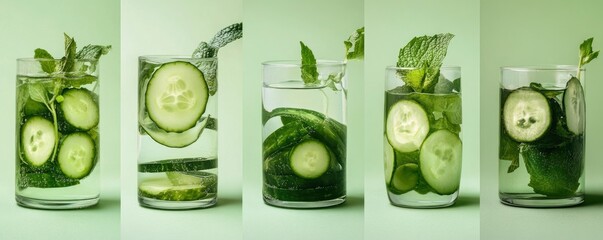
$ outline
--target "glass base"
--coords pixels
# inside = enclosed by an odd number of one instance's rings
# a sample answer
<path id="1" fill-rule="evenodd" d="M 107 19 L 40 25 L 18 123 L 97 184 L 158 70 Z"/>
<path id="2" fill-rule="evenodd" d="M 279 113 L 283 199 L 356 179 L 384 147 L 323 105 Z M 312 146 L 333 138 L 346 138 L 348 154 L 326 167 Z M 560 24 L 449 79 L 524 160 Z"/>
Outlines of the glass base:
<path id="1" fill-rule="evenodd" d="M 388 196 L 391 204 L 398 207 L 411 208 L 441 208 L 450 206 L 454 204 L 458 196 L 458 191 L 454 193 L 449 195 L 439 195 L 430 193 L 425 195 L 419 194 L 415 192 L 411 192 L 399 195 L 393 194 L 395 193 L 388 192 Z"/>
<path id="2" fill-rule="evenodd" d="M 539 194 L 531 193 L 523 194 L 499 193 L 500 202 L 506 205 L 517 207 L 542 208 L 563 207 L 567 207 L 574 206 L 580 204 L 584 201 L 584 194 L 578 194 L 574 196 L 570 197 L 562 198 L 557 198 L 547 197 Z"/>
<path id="3" fill-rule="evenodd" d="M 92 198 L 88 199 L 66 200 L 52 200 L 31 198 L 18 195 L 16 195 L 15 198 L 18 205 L 24 207 L 28 208 L 41 209 L 58 210 L 71 209 L 78 209 L 90 207 L 98 204 L 99 200 L 99 196 Z"/>
<path id="4" fill-rule="evenodd" d="M 333 199 L 318 201 L 283 201 L 263 196 L 264 202 L 268 205 L 277 207 L 297 209 L 302 209 L 321 208 L 330 207 L 338 205 L 344 203 L 346 199 L 346 195 L 341 196 L 341 197 Z"/>
<path id="5" fill-rule="evenodd" d="M 203 199 L 199 200 L 191 201 L 170 201 L 160 200 L 149 198 L 139 196 L 138 199 L 140 206 L 148 208 L 168 210 L 183 210 L 192 209 L 207 208 L 216 205 L 217 201 L 217 197 Z"/>

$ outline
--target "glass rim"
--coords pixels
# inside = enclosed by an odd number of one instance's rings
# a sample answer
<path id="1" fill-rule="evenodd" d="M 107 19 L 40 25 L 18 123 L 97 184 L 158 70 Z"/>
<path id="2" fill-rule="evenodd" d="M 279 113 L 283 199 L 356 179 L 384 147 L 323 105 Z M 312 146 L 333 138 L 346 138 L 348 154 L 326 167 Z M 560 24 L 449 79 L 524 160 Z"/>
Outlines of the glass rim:
<path id="1" fill-rule="evenodd" d="M 391 65 L 386 67 L 386 70 L 412 70 L 419 69 L 416 67 L 399 67 Z M 460 66 L 452 65 L 444 65 L 439 68 L 441 70 L 460 70 L 461 68 Z"/>
<path id="2" fill-rule="evenodd" d="M 143 60 L 162 59 L 167 59 L 182 60 L 186 60 L 205 61 L 215 61 L 219 58 L 215 57 L 206 57 L 208 58 L 193 57 L 185 55 L 157 55 L 153 54 L 155 55 L 142 55 L 138 57 L 139 60 Z"/>
<path id="3" fill-rule="evenodd" d="M 262 62 L 262 65 L 266 67 L 302 67 L 301 60 L 270 60 L 272 61 L 268 61 Z M 347 63 L 343 61 L 333 60 L 327 60 L 320 59 L 316 60 L 316 66 L 346 66 Z"/>
<path id="4" fill-rule="evenodd" d="M 17 62 L 58 62 L 62 61 L 62 59 L 54 59 L 36 58 L 17 58 Z M 98 60 L 96 59 L 75 59 L 75 62 L 81 62 L 98 63 Z"/>
<path id="5" fill-rule="evenodd" d="M 543 71 L 576 71 L 578 70 L 578 66 L 574 65 L 557 65 L 551 64 L 553 65 L 526 65 L 508 66 L 504 66 L 499 68 L 503 71 L 511 71 L 522 72 Z M 583 66 L 580 70 L 580 71 L 584 71 L 586 70 Z"/>

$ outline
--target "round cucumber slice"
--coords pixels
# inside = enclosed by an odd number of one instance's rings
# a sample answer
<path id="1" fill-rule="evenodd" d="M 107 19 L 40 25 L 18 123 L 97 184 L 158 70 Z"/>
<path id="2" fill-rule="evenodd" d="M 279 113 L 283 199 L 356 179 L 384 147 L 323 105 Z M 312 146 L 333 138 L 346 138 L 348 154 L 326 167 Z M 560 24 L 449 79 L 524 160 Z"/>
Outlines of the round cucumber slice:
<path id="1" fill-rule="evenodd" d="M 203 198 L 208 194 L 203 190 L 205 190 L 205 186 L 198 184 L 178 185 L 174 185 L 171 180 L 164 177 L 165 178 L 155 178 L 142 181 L 139 186 L 139 193 L 141 196 L 156 199 L 170 201 L 191 201 L 198 200 Z"/>
<path id="2" fill-rule="evenodd" d="M 580 82 L 577 78 L 574 77 L 568 81 L 566 89 L 563 96 L 563 102 L 565 113 L 568 130 L 577 135 L 579 135 L 583 133 L 585 129 L 585 101 L 583 88 Z"/>
<path id="3" fill-rule="evenodd" d="M 83 132 L 77 132 L 65 136 L 60 145 L 58 152 L 58 162 L 61 170 L 67 177 L 75 179 L 81 179 L 89 174 L 95 162 L 96 152 L 96 147 L 93 139 L 87 134 Z"/>
<path id="4" fill-rule="evenodd" d="M 429 132 L 429 123 L 426 111 L 417 102 L 410 100 L 400 100 L 391 107 L 387 115 L 386 126 L 386 133 L 388 141 L 394 149 L 400 152 L 410 152 L 418 150 Z"/>
<path id="5" fill-rule="evenodd" d="M 447 130 L 439 130 L 434 132 L 426 139 L 421 148 L 420 155 L 420 167 L 421 173 L 426 182 L 438 193 L 444 195 L 452 194 L 457 191 L 460 183 L 462 152 L 462 144 L 460 138 L 455 134 Z"/>
<path id="6" fill-rule="evenodd" d="M 54 130 L 54 126 L 52 122 L 42 117 L 36 116 L 37 117 L 32 117 L 27 120 L 22 127 L 20 139 L 21 149 L 26 162 L 33 166 L 41 166 L 48 161 L 51 157 L 54 149 L 54 145 L 57 138 Z"/>
<path id="7" fill-rule="evenodd" d="M 392 187 L 396 190 L 401 194 L 409 191 L 415 188 L 418 182 L 419 178 L 419 165 L 412 163 L 407 163 L 397 167 L 393 175 L 391 182 Z"/>
<path id="8" fill-rule="evenodd" d="M 145 96 L 146 108 L 151 119 L 160 128 L 168 132 L 182 132 L 194 127 L 205 111 L 206 106 L 209 95 L 208 88 L 203 73 L 195 66 L 189 62 L 179 61 L 162 64 L 153 74 L 148 83 Z"/>
<path id="9" fill-rule="evenodd" d="M 386 137 L 384 137 L 384 162 L 385 176 L 385 180 L 386 184 L 390 184 L 390 183 L 393 173 L 395 162 L 395 154 L 393 149 L 389 143 Z"/>
<path id="10" fill-rule="evenodd" d="M 548 100 L 542 93 L 526 88 L 521 88 L 510 93 L 505 102 L 503 108 L 503 124 L 509 136 L 515 140 L 521 142 L 531 142 L 536 140 L 543 136 L 551 126 L 552 120 L 551 111 Z"/>
<path id="11" fill-rule="evenodd" d="M 322 143 L 316 140 L 307 140 L 295 146 L 291 152 L 290 158 L 290 165 L 295 175 L 296 175 L 302 178 L 311 179 L 317 178 L 323 175 L 328 169 L 330 165 L 330 154 L 326 146 Z"/>
<path id="12" fill-rule="evenodd" d="M 99 121 L 99 108 L 91 92 L 85 89 L 68 89 L 62 93 L 63 99 L 59 106 L 65 121 L 77 129 L 85 131 L 89 130 L 98 125 Z"/>

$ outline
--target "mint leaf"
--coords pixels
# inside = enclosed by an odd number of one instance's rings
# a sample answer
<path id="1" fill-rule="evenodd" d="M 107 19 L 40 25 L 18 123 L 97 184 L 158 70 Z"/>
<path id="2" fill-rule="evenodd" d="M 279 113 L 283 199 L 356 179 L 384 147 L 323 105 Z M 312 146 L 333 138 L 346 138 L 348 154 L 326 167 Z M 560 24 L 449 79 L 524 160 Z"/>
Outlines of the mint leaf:
<path id="1" fill-rule="evenodd" d="M 454 36 L 453 34 L 447 33 L 445 34 L 439 34 L 432 36 L 423 36 L 414 38 L 404 47 L 400 51 L 397 66 L 400 67 L 410 67 L 422 69 L 423 74 L 419 71 L 415 72 L 411 71 L 412 77 L 403 78 L 406 84 L 411 85 L 416 92 L 428 92 L 433 90 L 433 88 L 437 81 L 439 74 L 439 70 L 446 55 L 447 49 L 450 41 Z"/>
<path id="2" fill-rule="evenodd" d="M 76 48 L 76 44 L 74 39 L 70 37 L 66 34 L 64 34 L 65 40 L 65 55 L 62 59 L 62 66 L 61 71 L 63 72 L 67 72 L 71 71 L 75 62 Z"/>
<path id="3" fill-rule="evenodd" d="M 54 60 L 53 56 L 45 50 L 40 48 L 36 48 L 34 52 L 34 58 L 37 59 L 45 59 Z M 42 61 L 41 64 L 42 70 L 47 73 L 52 73 L 56 70 L 56 65 L 54 61 Z"/>
<path id="4" fill-rule="evenodd" d="M 418 102 L 429 112 L 434 113 L 438 113 L 446 117 L 448 121 L 452 124 L 462 124 L 462 105 L 461 96 L 458 94 L 434 95 L 429 95 L 413 93 L 409 93 L 409 97 Z"/>
<path id="5" fill-rule="evenodd" d="M 520 154 L 519 143 L 514 141 L 507 135 L 502 126 L 501 125 L 500 134 L 499 157 L 500 160 L 507 160 L 512 162 L 508 169 L 507 168 L 507 173 L 510 173 L 516 170 L 519 166 L 519 158 Z"/>
<path id="6" fill-rule="evenodd" d="M 355 59 L 363 59 L 364 55 L 364 27 L 361 27 L 363 28 L 358 29 L 349 37 L 347 41 L 344 41 L 344 42 L 346 49 L 346 59 L 350 60 Z"/>
<path id="7" fill-rule="evenodd" d="M 219 31 L 211 40 L 209 44 L 213 47 L 217 49 L 223 47 L 229 43 L 241 38 L 242 38 L 243 34 L 243 24 L 241 23 L 235 23 Z"/>
<path id="8" fill-rule="evenodd" d="M 302 56 L 301 65 L 301 77 L 305 84 L 314 84 L 318 83 L 318 73 L 316 65 L 316 60 L 312 51 L 300 40 L 301 50 L 301 58 Z"/>
<path id="9" fill-rule="evenodd" d="M 29 84 L 28 87 L 28 92 L 31 99 L 37 102 L 43 103 L 48 106 L 48 100 L 47 91 L 45 87 L 39 84 Z"/>
<path id="10" fill-rule="evenodd" d="M 581 73 L 580 69 L 585 65 L 594 59 L 598 57 L 599 53 L 599 51 L 593 52 L 592 47 L 592 43 L 594 39 L 591 37 L 583 42 L 580 46 L 579 48 L 580 52 L 580 58 L 578 67 L 578 71 L 577 78 L 580 79 L 580 73 Z"/>
<path id="11" fill-rule="evenodd" d="M 112 48 L 110 45 L 106 46 L 94 45 L 87 45 L 78 51 L 75 56 L 76 59 L 91 59 L 98 60 L 102 55 L 106 55 L 111 49 Z"/>

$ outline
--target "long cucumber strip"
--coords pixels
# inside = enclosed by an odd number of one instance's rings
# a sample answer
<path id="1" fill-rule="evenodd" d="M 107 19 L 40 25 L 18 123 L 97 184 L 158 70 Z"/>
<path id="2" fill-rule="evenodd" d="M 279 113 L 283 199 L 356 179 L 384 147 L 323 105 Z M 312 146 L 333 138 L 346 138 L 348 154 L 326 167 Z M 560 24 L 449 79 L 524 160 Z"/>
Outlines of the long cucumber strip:
<path id="1" fill-rule="evenodd" d="M 305 190 L 293 189 L 280 188 L 270 185 L 264 183 L 263 192 L 267 197 L 277 199 L 283 201 L 316 201 L 333 199 L 339 197 L 345 196 L 346 192 L 344 183 L 337 185 L 333 186 L 321 187 L 310 189 Z"/>
<path id="2" fill-rule="evenodd" d="M 139 172 L 186 172 L 203 170 L 215 168 L 217 167 L 217 159 L 191 159 L 187 158 L 185 159 L 168 159 L 139 164 L 138 169 Z"/>
<path id="3" fill-rule="evenodd" d="M 300 142 L 304 138 L 308 136 L 310 132 L 308 127 L 307 127 L 300 121 L 295 121 L 287 124 L 283 126 L 276 130 L 272 133 L 264 140 L 263 145 L 263 151 L 264 159 L 276 152 L 284 148 L 290 147 Z"/>

